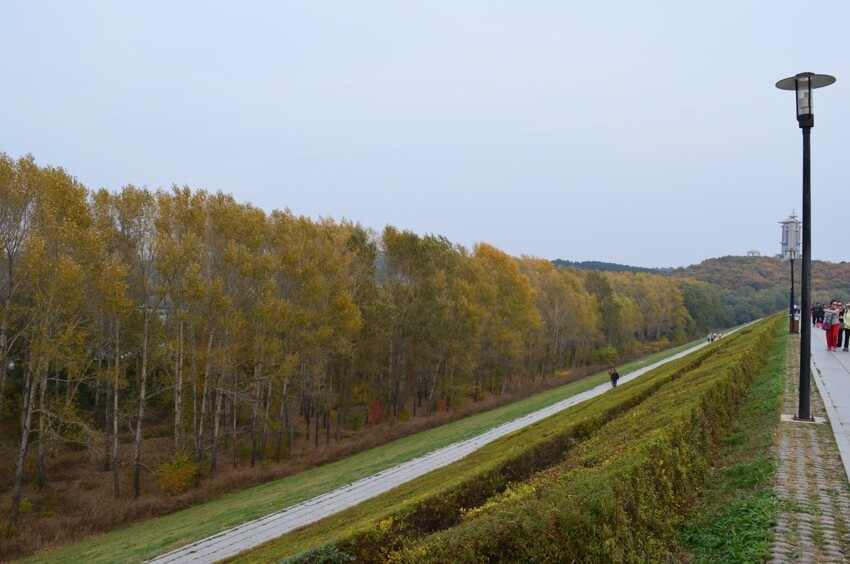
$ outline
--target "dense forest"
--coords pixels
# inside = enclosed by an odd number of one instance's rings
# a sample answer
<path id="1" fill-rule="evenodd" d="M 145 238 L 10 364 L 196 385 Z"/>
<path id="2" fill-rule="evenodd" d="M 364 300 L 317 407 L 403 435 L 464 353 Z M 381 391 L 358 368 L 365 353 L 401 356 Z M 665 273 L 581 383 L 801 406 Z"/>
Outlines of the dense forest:
<path id="1" fill-rule="evenodd" d="M 313 448 L 339 439 L 347 431 L 453 409 L 463 404 L 514 391 L 577 367 L 610 363 L 625 355 L 654 350 L 782 308 L 782 301 L 759 297 L 773 287 L 753 288 L 756 306 L 737 309 L 750 295 L 738 293 L 722 274 L 715 281 L 698 267 L 669 275 L 556 268 L 549 260 L 511 256 L 483 242 L 469 250 L 435 234 L 422 236 L 387 226 L 380 234 L 354 223 L 299 217 L 287 210 L 267 212 L 226 195 L 178 187 L 160 191 L 128 186 L 116 192 L 88 189 L 62 168 L 38 165 L 30 155 L 16 160 L 0 153 L 0 423 L 3 427 L 0 493 L 8 502 L 6 529 L 13 532 L 22 512 L 22 490 L 49 486 L 46 458 L 65 448 L 88 453 L 92 474 L 108 484 L 113 497 L 133 500 L 141 494 L 142 474 L 157 474 L 164 492 L 178 489 L 143 447 L 147 439 L 166 436 L 175 467 L 203 466 L 205 479 L 216 475 L 225 447 L 231 464 L 251 466 L 285 460 L 296 446 Z M 728 276 L 747 270 L 730 264 Z"/>

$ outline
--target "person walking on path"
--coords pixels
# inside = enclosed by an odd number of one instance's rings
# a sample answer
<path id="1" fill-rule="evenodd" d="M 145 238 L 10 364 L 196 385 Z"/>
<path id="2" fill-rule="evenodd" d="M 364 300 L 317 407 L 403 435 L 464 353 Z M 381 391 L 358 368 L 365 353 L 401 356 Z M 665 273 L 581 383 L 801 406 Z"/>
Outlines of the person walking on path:
<path id="1" fill-rule="evenodd" d="M 847 314 L 847 305 L 840 302 L 838 302 L 838 322 L 839 320 L 838 340 L 835 344 L 836 347 L 846 352 L 847 350 L 847 345 L 850 344 L 850 328 L 847 323 L 850 319 L 846 320 L 844 318 Z M 844 341 L 844 348 L 841 348 L 841 342 Z"/>
<path id="2" fill-rule="evenodd" d="M 828 309 L 824 313 L 824 317 L 823 324 L 826 331 L 827 351 L 837 351 L 837 345 L 838 333 L 840 329 L 840 324 L 838 304 L 836 300 L 833 300 L 830 304 Z"/>
<path id="3" fill-rule="evenodd" d="M 609 371 L 609 375 L 611 380 L 612 386 L 612 387 L 616 387 L 617 385 L 618 380 L 620 376 L 616 369 L 617 368 L 611 368 Z"/>

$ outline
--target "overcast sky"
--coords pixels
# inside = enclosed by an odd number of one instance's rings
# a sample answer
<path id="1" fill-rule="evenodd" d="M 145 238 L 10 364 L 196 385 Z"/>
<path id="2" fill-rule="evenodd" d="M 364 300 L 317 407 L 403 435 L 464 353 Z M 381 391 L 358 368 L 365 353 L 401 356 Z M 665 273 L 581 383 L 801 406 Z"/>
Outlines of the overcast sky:
<path id="1" fill-rule="evenodd" d="M 298 215 L 352 220 L 380 231 L 387 224 L 422 234 L 435 233 L 467 247 L 482 240 L 516 256 L 607 261 L 647 267 L 684 266 L 717 256 L 779 252 L 780 221 L 802 208 L 802 137 L 796 123 L 793 93 L 775 89 L 775 81 L 805 71 L 835 75 L 838 83 L 815 92 L 812 140 L 813 258 L 838 262 L 850 258 L 850 2 L 843 0 L 804 2 L 768 1 L 437 1 L 159 2 L 5 1 L 0 6 L 0 52 L 4 53 L 0 101 L 0 150 L 15 158 L 31 152 L 40 164 L 61 166 L 89 188 L 118 190 L 126 184 L 168 189 L 172 184 L 227 193 L 267 210 L 288 208 Z"/>

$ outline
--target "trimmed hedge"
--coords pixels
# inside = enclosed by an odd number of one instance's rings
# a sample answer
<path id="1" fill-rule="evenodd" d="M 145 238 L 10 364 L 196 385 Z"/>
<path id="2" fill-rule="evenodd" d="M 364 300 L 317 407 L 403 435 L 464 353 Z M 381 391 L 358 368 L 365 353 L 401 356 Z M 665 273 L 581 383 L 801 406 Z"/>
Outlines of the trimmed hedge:
<path id="1" fill-rule="evenodd" d="M 573 451 L 568 460 L 532 479 L 524 497 L 512 496 L 486 513 L 451 529 L 413 541 L 385 555 L 387 560 L 415 562 L 490 561 L 635 561 L 673 559 L 678 531 L 698 499 L 699 490 L 718 440 L 732 426 L 736 409 L 766 358 L 778 318 L 772 318 L 745 333 L 722 349 L 724 354 L 711 357 L 680 378 L 670 381 L 643 404 L 615 419 Z"/>
<path id="2" fill-rule="evenodd" d="M 501 440 L 516 442 L 509 455 L 481 466 L 467 479 L 421 497 L 419 501 L 377 516 L 337 541 L 296 555 L 291 561 L 321 561 L 328 550 L 364 561 L 408 561 L 569 559 L 640 559 L 665 556 L 689 508 L 693 505 L 714 445 L 727 426 L 747 385 L 762 364 L 777 319 L 741 331 L 689 357 L 673 362 L 586 404 L 585 408 L 570 410 Z"/>

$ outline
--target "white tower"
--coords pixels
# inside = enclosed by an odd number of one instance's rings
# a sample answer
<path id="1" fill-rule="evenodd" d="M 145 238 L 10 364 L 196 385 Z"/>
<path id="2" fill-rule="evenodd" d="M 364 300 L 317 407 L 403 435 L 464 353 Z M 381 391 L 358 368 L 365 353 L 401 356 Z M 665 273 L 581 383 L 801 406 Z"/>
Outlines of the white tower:
<path id="1" fill-rule="evenodd" d="M 792 213 L 786 220 L 779 222 L 782 227 L 781 250 L 780 255 L 784 261 L 793 258 L 800 258 L 801 228 L 801 223 L 797 218 L 796 213 Z"/>

